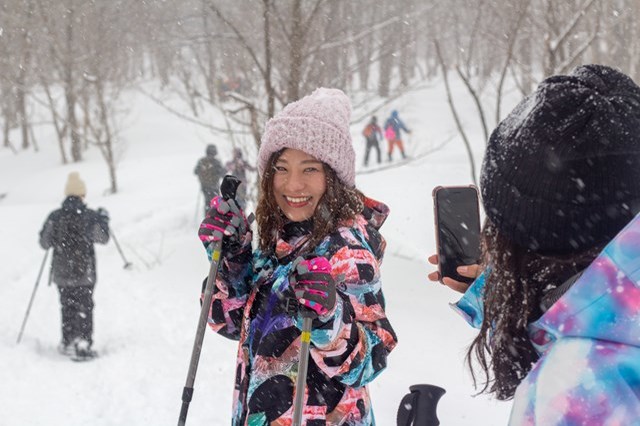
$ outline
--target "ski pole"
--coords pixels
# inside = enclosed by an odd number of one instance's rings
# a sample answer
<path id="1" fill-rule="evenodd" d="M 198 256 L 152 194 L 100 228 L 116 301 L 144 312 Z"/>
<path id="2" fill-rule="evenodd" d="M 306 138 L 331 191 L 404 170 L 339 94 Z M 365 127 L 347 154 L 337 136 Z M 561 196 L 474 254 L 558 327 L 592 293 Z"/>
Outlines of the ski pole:
<path id="1" fill-rule="evenodd" d="M 47 249 L 44 256 L 38 275 L 36 280 L 35 285 L 30 298 L 25 316 L 23 320 L 22 325 L 17 338 L 17 344 L 19 344 L 21 340 L 32 305 L 36 292 L 38 286 L 45 266 L 46 262 L 50 249 Z"/>
<path id="2" fill-rule="evenodd" d="M 211 263 L 205 289 L 195 338 L 188 372 L 185 386 L 182 393 L 182 404 L 178 424 L 180 426 L 185 426 L 189 405 L 192 399 L 196 374 L 203 341 L 204 334 L 207 322 L 207 316 L 209 312 L 213 295 L 213 290 L 218 270 L 218 266 L 221 258 L 222 240 L 214 242 L 211 257 Z M 222 195 L 225 200 L 234 198 L 238 187 L 241 182 L 236 176 L 226 175 L 223 179 L 220 189 Z"/>
<path id="3" fill-rule="evenodd" d="M 437 414 L 437 404 L 439 400 L 446 392 L 444 389 L 434 385 L 426 384 L 410 385 L 410 393 L 403 398 L 400 404 L 397 415 L 397 426 L 438 426 L 440 423 Z"/>
<path id="4" fill-rule="evenodd" d="M 132 263 L 127 261 L 115 235 L 115 234 L 111 228 L 110 230 L 110 234 L 115 244 L 117 249 L 121 256 L 124 262 L 124 264 L 123 268 L 126 269 L 130 268 L 132 265 Z"/>
<path id="5" fill-rule="evenodd" d="M 309 358 L 310 342 L 312 323 L 314 317 L 316 316 L 314 312 L 303 308 L 301 312 L 303 320 L 301 335 L 301 345 L 299 354 L 298 369 L 298 373 L 296 382 L 293 417 L 293 426 L 301 426 L 302 412 L 306 387 L 306 382 Z"/>

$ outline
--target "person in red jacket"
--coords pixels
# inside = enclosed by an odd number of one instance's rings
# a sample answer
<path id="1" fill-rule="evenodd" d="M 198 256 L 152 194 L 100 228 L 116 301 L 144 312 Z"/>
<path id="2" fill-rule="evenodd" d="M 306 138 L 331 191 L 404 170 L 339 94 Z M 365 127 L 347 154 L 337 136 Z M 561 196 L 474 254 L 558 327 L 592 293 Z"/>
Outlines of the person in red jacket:
<path id="1" fill-rule="evenodd" d="M 381 127 L 377 123 L 377 116 L 372 116 L 371 120 L 364 129 L 362 134 L 365 138 L 366 144 L 364 162 L 364 166 L 367 167 L 369 159 L 370 152 L 372 149 L 376 151 L 377 155 L 377 160 L 378 164 L 381 164 L 381 153 L 379 145 L 379 141 L 383 139 Z"/>

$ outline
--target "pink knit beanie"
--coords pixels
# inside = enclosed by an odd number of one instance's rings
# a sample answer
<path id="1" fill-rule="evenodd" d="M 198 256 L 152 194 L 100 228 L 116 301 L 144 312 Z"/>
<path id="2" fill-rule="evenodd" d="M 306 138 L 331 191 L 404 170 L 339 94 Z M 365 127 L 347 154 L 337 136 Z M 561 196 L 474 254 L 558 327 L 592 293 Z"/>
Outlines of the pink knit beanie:
<path id="1" fill-rule="evenodd" d="M 290 104 L 268 121 L 266 128 L 261 140 L 261 144 L 258 155 L 258 170 L 262 177 L 272 154 L 284 148 L 290 148 L 302 151 L 329 165 L 335 172 L 343 183 L 350 187 L 355 187 L 355 154 L 349 127 L 351 112 L 351 106 L 348 98 L 340 89 L 318 88 L 312 94 Z"/>

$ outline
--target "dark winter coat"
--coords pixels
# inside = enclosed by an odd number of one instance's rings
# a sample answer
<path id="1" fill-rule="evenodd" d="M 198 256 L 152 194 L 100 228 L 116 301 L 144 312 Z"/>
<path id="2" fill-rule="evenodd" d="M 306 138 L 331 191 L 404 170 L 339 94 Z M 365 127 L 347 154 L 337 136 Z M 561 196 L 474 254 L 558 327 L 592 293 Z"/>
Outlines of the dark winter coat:
<path id="1" fill-rule="evenodd" d="M 211 155 L 207 155 L 199 160 L 194 170 L 194 174 L 198 176 L 203 190 L 215 190 L 219 187 L 220 181 L 225 174 L 225 169 L 221 162 L 216 157 Z"/>
<path id="2" fill-rule="evenodd" d="M 332 266 L 332 274 L 339 284 L 336 307 L 326 315 L 314 320 L 303 412 L 303 425 L 336 425 L 367 426 L 375 424 L 367 385 L 386 367 L 388 355 L 397 343 L 397 338 L 386 316 L 379 269 L 386 243 L 378 231 L 388 213 L 388 207 L 368 199 L 364 213 L 325 238 L 314 250 L 315 254 L 327 257 Z M 223 259 L 210 312 L 209 324 L 213 330 L 225 336 L 239 341 L 232 425 L 291 425 L 301 337 L 302 317 L 288 309 L 288 301 L 295 298 L 289 280 L 293 260 L 308 234 L 282 234 L 275 250 L 277 256 L 257 251 L 252 254 L 249 246 L 235 257 Z"/>
<path id="3" fill-rule="evenodd" d="M 53 248 L 52 273 L 52 279 L 58 286 L 63 287 L 94 286 L 96 282 L 96 261 L 94 247 L 94 243 L 106 244 L 109 239 L 108 219 L 95 211 L 86 207 L 81 198 L 74 196 L 69 196 L 64 200 L 61 208 L 54 211 L 47 218 L 40 233 L 40 246 L 45 249 Z"/>

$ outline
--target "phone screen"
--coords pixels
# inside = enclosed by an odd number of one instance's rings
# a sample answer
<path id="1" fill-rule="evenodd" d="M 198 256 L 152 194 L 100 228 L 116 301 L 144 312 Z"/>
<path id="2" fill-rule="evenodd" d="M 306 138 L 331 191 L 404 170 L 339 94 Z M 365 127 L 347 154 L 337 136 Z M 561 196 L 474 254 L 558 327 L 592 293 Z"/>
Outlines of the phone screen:
<path id="1" fill-rule="evenodd" d="M 438 187 L 434 189 L 435 214 L 439 263 L 441 277 L 449 277 L 455 280 L 470 283 L 473 279 L 460 276 L 455 270 L 458 266 L 478 263 L 480 258 L 480 225 L 478 195 L 476 187 L 471 186 L 467 187 Z"/>

